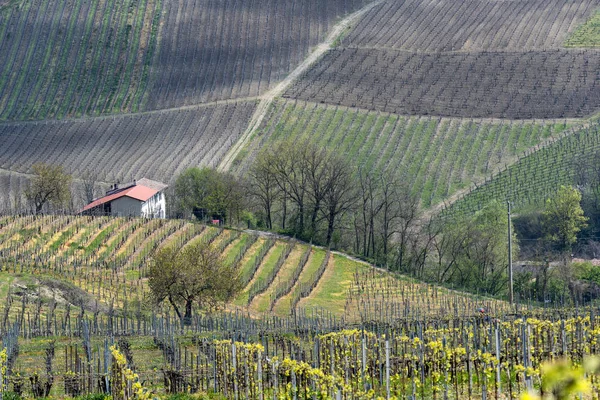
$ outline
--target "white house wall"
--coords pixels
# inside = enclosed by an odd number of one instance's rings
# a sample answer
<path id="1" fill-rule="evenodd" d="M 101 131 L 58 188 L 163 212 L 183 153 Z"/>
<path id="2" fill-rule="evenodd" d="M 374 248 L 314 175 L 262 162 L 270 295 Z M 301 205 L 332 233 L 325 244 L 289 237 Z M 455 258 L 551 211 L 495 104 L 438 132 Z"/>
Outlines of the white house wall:
<path id="1" fill-rule="evenodd" d="M 143 217 L 154 218 L 166 218 L 166 201 L 165 196 L 163 192 L 159 192 L 141 205 L 141 214 Z"/>

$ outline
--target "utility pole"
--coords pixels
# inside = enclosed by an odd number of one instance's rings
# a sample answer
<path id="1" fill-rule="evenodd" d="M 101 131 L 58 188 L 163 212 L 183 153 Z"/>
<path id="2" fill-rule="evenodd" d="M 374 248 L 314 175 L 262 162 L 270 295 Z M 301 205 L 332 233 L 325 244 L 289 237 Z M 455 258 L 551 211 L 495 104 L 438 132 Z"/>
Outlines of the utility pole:
<path id="1" fill-rule="evenodd" d="M 513 276 L 512 253 L 512 243 L 511 220 L 511 205 L 510 201 L 507 201 L 508 211 L 508 266 L 509 288 L 509 300 L 511 305 L 515 304 L 514 303 L 513 280 Z"/>

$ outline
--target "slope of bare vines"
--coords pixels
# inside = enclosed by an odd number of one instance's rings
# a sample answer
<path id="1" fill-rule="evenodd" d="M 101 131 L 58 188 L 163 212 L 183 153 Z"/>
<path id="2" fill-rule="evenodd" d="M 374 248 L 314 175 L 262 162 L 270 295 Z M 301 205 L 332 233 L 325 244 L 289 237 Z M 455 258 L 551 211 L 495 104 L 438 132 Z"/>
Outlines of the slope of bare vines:
<path id="1" fill-rule="evenodd" d="M 388 0 L 365 16 L 360 24 L 343 42 L 343 46 L 356 47 L 393 48 L 420 51 L 471 51 L 497 49 L 526 50 L 560 48 L 575 26 L 583 23 L 600 4 L 599 0 L 521 0 L 517 1 L 475 0 L 452 1 L 444 0 Z"/>
<path id="2" fill-rule="evenodd" d="M 100 178 L 127 179 L 145 176 L 152 179 L 168 182 L 187 167 L 194 165 L 215 166 L 244 130 L 255 106 L 255 102 L 239 102 L 225 105 L 193 107 L 187 109 L 67 121 L 27 122 L 0 123 L 0 168 L 27 174 L 34 163 L 41 161 L 62 165 L 77 178 L 85 170 L 96 171 Z M 16 182 L 24 177 L 15 173 L 10 179 L 2 178 L 4 194 L 19 189 Z"/>
<path id="3" fill-rule="evenodd" d="M 428 115 L 462 117 L 490 117 L 514 119 L 582 117 L 589 115 L 600 109 L 600 52 L 595 50 L 562 50 L 542 51 L 450 53 L 421 53 L 391 50 L 369 49 L 337 49 L 331 51 L 286 92 L 285 97 L 411 115 Z"/>
<path id="4" fill-rule="evenodd" d="M 340 17 L 364 6 L 370 0 L 333 0 L 325 2 L 317 0 L 240 0 L 202 1 L 181 1 L 165 3 L 164 25 L 161 30 L 161 45 L 151 72 L 152 84 L 145 109 L 162 109 L 226 99 L 256 96 L 266 92 L 304 60 L 310 49 L 324 40 L 328 31 Z"/>

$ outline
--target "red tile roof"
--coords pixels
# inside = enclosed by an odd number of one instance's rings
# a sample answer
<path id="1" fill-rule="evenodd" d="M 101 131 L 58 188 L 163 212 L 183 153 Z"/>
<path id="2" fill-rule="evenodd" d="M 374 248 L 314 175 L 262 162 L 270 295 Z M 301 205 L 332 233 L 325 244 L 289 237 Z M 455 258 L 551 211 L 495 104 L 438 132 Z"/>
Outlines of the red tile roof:
<path id="1" fill-rule="evenodd" d="M 83 212 L 101 205 L 112 201 L 122 197 L 128 197 L 144 202 L 148 200 L 158 192 L 158 190 L 147 187 L 141 185 L 137 185 L 122 190 L 116 193 L 111 194 L 100 198 L 95 200 L 83 208 L 80 212 Z"/>

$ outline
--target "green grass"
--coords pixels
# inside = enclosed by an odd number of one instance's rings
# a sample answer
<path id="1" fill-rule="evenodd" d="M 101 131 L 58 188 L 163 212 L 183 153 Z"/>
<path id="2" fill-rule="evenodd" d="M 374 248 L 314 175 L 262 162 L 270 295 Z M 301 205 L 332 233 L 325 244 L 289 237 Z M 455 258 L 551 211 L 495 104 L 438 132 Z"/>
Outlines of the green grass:
<path id="1" fill-rule="evenodd" d="M 273 271 L 276 266 L 279 257 L 284 251 L 287 245 L 283 243 L 277 243 L 269 252 L 263 261 L 258 270 L 254 278 L 255 282 L 266 279 Z M 243 305 L 247 304 L 249 296 L 249 290 L 252 285 L 252 282 L 250 286 L 239 295 L 234 302 L 234 304 L 239 305 Z"/>
<path id="2" fill-rule="evenodd" d="M 375 172 L 391 171 L 408 186 L 413 194 L 421 198 L 423 207 L 435 206 L 455 193 L 483 180 L 494 170 L 505 164 L 510 164 L 525 150 L 542 143 L 547 138 L 557 136 L 571 125 L 565 121 L 532 121 L 472 120 L 426 117 L 406 117 L 390 114 L 296 101 L 277 100 L 269 112 L 271 119 L 266 120 L 238 158 L 239 163 L 234 166 L 234 172 L 242 174 L 247 170 L 261 149 L 270 147 L 279 140 L 288 139 L 298 141 L 310 138 L 319 144 L 347 157 L 351 163 Z"/>
<path id="3" fill-rule="evenodd" d="M 290 310 L 290 301 L 293 294 L 300 289 L 303 285 L 307 285 L 310 281 L 312 275 L 316 272 L 326 256 L 326 251 L 324 250 L 313 248 L 311 255 L 300 275 L 296 284 L 290 293 L 279 300 L 276 304 L 273 311 L 278 315 L 285 316 L 289 314 Z"/>
<path id="4" fill-rule="evenodd" d="M 333 255 L 333 262 L 330 261 L 333 267 L 328 268 L 315 289 L 310 296 L 299 303 L 299 307 L 307 309 L 314 308 L 328 311 L 335 315 L 343 315 L 345 308 L 347 292 L 350 287 L 356 272 L 361 271 L 367 268 L 365 265 L 338 255 Z"/>
<path id="5" fill-rule="evenodd" d="M 600 47 L 600 11 L 598 11 L 593 14 L 591 18 L 582 25 L 579 26 L 568 38 L 565 43 L 565 47 Z"/>

